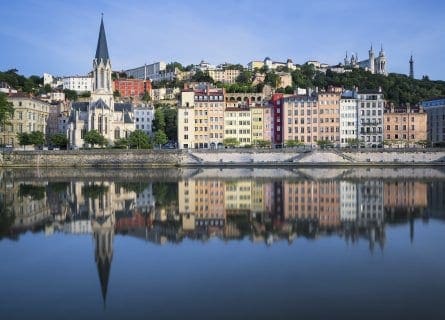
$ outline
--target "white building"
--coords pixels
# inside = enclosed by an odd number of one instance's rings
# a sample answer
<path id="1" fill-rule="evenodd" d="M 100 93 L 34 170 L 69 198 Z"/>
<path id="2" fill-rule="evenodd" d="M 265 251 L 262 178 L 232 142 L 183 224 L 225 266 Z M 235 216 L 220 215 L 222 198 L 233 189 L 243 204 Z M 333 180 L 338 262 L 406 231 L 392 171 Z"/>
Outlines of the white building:
<path id="1" fill-rule="evenodd" d="M 151 105 L 139 105 L 134 108 L 134 117 L 135 129 L 144 131 L 147 135 L 151 136 L 152 134 L 152 122 L 154 118 L 154 107 Z"/>
<path id="2" fill-rule="evenodd" d="M 63 86 L 62 84 L 63 89 L 66 89 L 75 91 L 79 93 L 84 92 L 91 92 L 93 87 L 93 79 L 92 77 L 84 76 L 67 76 L 69 77 L 65 77 L 61 80 L 63 81 Z"/>
<path id="3" fill-rule="evenodd" d="M 173 71 L 168 71 L 166 63 L 162 61 L 138 67 L 132 69 L 124 70 L 128 77 L 132 77 L 136 79 L 149 80 L 153 83 L 163 81 L 170 81 L 175 80 L 179 73 L 179 71 L 177 68 Z"/>
<path id="4" fill-rule="evenodd" d="M 371 148 L 383 147 L 383 115 L 386 102 L 380 89 L 377 91 L 372 91 L 360 92 L 357 94 L 358 100 L 358 138 L 363 146 Z"/>
<path id="5" fill-rule="evenodd" d="M 12 88 L 5 82 L 0 82 L 0 92 L 8 94 L 11 93 L 17 93 L 17 90 L 16 90 Z"/>
<path id="6" fill-rule="evenodd" d="M 345 147 L 350 146 L 348 142 L 353 141 L 357 138 L 357 116 L 358 104 L 357 93 L 354 91 L 345 91 L 342 95 L 340 101 L 340 146 Z"/>

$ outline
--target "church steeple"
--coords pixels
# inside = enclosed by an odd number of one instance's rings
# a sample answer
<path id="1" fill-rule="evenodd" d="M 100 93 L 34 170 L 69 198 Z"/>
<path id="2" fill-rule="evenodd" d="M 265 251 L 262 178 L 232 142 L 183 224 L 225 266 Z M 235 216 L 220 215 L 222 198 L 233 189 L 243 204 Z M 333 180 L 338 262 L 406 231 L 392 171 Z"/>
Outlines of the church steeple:
<path id="1" fill-rule="evenodd" d="M 106 64 L 107 59 L 108 60 L 109 60 L 109 56 L 105 31 L 103 20 L 103 13 L 102 15 L 99 34 L 99 35 L 96 52 L 95 59 L 99 60 L 98 61 L 102 59 Z"/>
<path id="2" fill-rule="evenodd" d="M 101 21 L 97 46 L 95 57 L 93 60 L 93 90 L 92 94 L 96 94 L 95 100 L 99 100 L 100 97 L 103 100 L 111 107 L 112 87 L 112 82 L 111 75 L 112 71 L 111 66 L 111 61 L 109 57 L 108 49 L 103 20 L 103 15 Z"/>

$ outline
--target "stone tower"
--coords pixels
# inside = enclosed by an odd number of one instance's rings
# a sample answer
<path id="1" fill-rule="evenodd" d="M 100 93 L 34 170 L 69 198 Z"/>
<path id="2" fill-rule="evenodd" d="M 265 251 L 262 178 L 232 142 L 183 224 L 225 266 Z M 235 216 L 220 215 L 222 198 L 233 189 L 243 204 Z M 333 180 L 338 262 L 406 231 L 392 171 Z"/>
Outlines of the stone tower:
<path id="1" fill-rule="evenodd" d="M 411 55 L 409 62 L 410 67 L 409 76 L 410 78 L 414 78 L 414 62 L 412 54 Z"/>
<path id="2" fill-rule="evenodd" d="M 372 45 L 372 43 L 369 52 L 369 70 L 373 75 L 375 72 L 375 60 L 374 53 Z"/>

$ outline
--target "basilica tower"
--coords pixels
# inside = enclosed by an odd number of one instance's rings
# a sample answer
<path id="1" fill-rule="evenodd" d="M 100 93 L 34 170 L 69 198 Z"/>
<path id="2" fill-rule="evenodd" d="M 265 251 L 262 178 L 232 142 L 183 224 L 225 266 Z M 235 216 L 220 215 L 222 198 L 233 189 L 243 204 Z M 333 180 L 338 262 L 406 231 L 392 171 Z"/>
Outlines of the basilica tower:
<path id="1" fill-rule="evenodd" d="M 372 45 L 372 43 L 369 52 L 369 70 L 373 75 L 375 72 L 375 60 L 374 53 Z"/>

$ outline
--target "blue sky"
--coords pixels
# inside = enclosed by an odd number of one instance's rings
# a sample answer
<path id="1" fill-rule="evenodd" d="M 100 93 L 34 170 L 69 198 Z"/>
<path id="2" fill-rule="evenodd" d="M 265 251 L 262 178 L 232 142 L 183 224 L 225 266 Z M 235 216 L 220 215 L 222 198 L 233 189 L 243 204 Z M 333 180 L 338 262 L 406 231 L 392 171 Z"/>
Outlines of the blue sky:
<path id="1" fill-rule="evenodd" d="M 252 60 L 262 60 L 267 56 L 279 61 L 290 58 L 296 63 L 303 63 L 310 59 L 333 64 L 342 61 L 346 51 L 358 53 L 360 59 L 366 58 L 370 43 L 378 51 L 382 43 L 388 59 L 389 72 L 408 73 L 410 52 L 414 53 L 416 78 L 426 74 L 432 79 L 445 79 L 445 1 L 425 0 L 421 1 L 407 0 L 364 1 L 354 0 L 314 0 L 310 1 L 288 0 L 264 1 L 260 0 L 188 1 L 142 1 L 107 1 L 3 0 L 0 12 L 0 70 L 15 68 L 25 75 L 48 73 L 56 75 L 86 74 L 92 67 L 92 59 L 95 53 L 101 15 L 103 11 L 108 44 L 113 69 L 120 70 L 158 61 L 178 61 L 184 64 L 198 63 L 203 59 L 213 64 L 226 62 L 246 64 Z"/>

